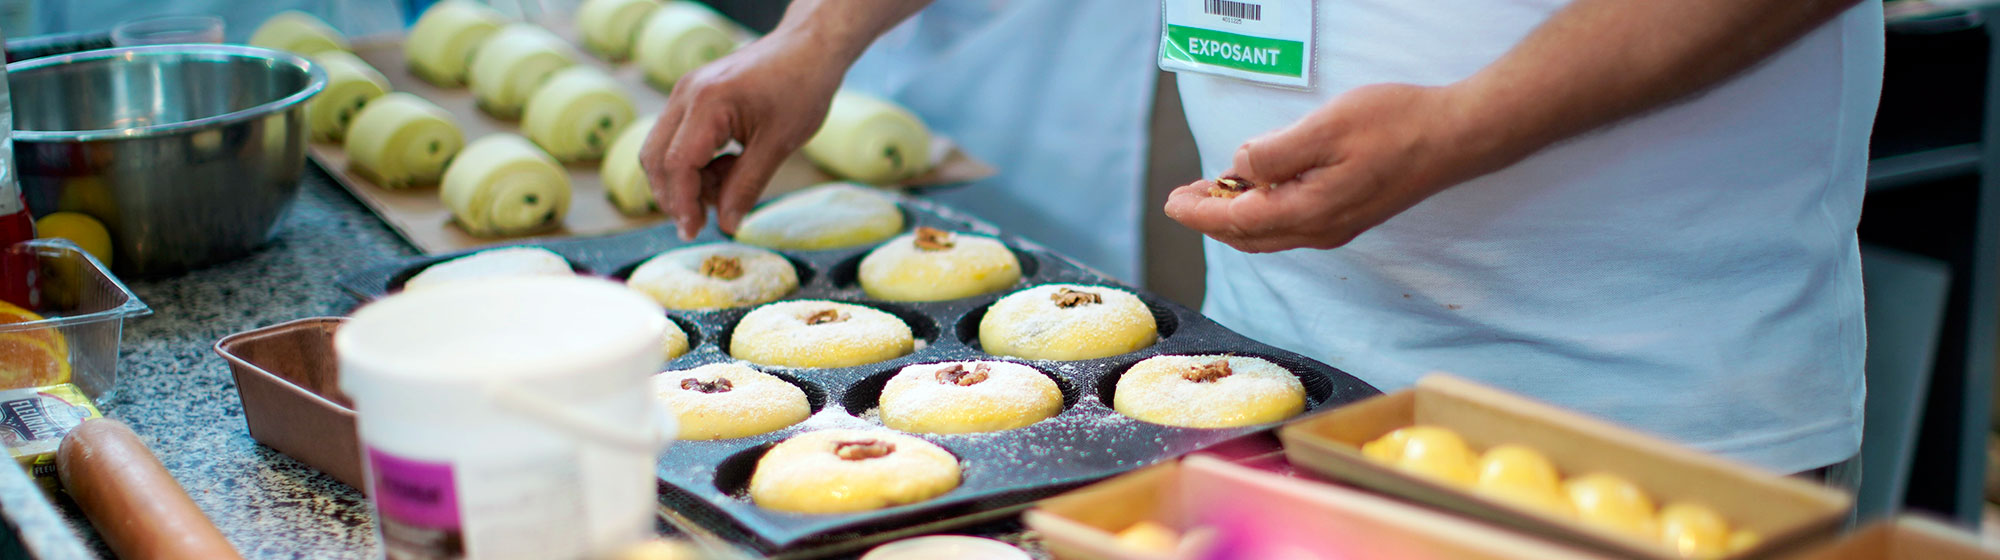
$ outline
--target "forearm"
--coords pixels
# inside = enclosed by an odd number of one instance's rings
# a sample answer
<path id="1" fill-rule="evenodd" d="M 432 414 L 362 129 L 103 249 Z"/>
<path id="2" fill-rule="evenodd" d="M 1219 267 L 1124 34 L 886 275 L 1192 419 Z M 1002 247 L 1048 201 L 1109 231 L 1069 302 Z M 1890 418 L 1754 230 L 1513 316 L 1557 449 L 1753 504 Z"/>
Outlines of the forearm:
<path id="1" fill-rule="evenodd" d="M 1578 0 L 1557 13 L 1499 60 L 1452 87 L 1477 135 L 1496 143 L 1493 148 L 1517 158 L 1564 139 L 1679 100 L 1729 78 L 1769 56 L 1856 4 L 1857 0 Z"/>
<path id="2" fill-rule="evenodd" d="M 932 0 L 794 0 L 771 35 L 788 37 L 814 47 L 837 63 L 850 64 L 857 59 L 875 39 L 928 4 Z"/>

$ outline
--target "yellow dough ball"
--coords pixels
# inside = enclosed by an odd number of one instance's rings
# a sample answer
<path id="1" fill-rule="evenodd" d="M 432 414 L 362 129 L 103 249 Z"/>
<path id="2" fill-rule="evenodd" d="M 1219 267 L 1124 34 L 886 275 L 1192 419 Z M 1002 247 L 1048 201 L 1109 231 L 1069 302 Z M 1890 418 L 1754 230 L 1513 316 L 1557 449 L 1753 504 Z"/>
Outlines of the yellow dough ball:
<path id="1" fill-rule="evenodd" d="M 736 241 L 769 248 L 795 250 L 827 250 L 864 245 L 887 239 L 904 228 L 904 215 L 894 200 L 877 189 L 849 183 L 837 182 L 821 184 L 789 195 L 765 205 L 750 213 L 741 223 L 736 234 Z"/>
<path id="2" fill-rule="evenodd" d="M 1116 540 L 1125 547 L 1160 555 L 1172 555 L 1179 546 L 1180 534 L 1171 528 L 1156 522 L 1148 520 L 1139 522 L 1116 534 Z"/>
<path id="3" fill-rule="evenodd" d="M 431 265 L 406 281 L 403 290 L 423 289 L 470 280 L 538 275 L 571 276 L 575 274 L 570 264 L 559 255 L 541 247 L 510 247 L 484 251 Z"/>
<path id="4" fill-rule="evenodd" d="M 738 364 L 711 364 L 687 370 L 662 372 L 654 377 L 655 389 L 661 402 L 676 415 L 679 422 L 678 440 L 710 440 L 740 438 L 769 433 L 798 423 L 810 416 L 811 410 L 806 394 L 797 386 L 775 376 Z"/>
<path id="5" fill-rule="evenodd" d="M 1475 456 L 1461 437 L 1451 430 L 1428 426 L 1415 426 L 1408 429 L 1410 434 L 1395 465 L 1406 471 L 1457 486 L 1470 486 L 1475 483 L 1477 475 L 1474 469 Z"/>
<path id="6" fill-rule="evenodd" d="M 523 113 L 522 128 L 526 135 L 560 161 L 568 162 L 602 157 L 612 141 L 612 136 L 633 120 L 636 111 L 631 101 L 616 81 L 602 71 L 590 66 L 574 66 L 558 72 L 533 95 Z"/>
<path id="7" fill-rule="evenodd" d="M 908 110 L 888 100 L 853 91 L 843 90 L 836 94 L 823 125 L 800 150 L 807 158 L 833 175 L 870 184 L 886 185 L 913 178 L 929 170 L 931 134 L 923 122 Z"/>
<path id="8" fill-rule="evenodd" d="M 1018 291 L 1001 299 L 987 309 L 979 325 L 979 341 L 987 353 L 1036 360 L 1086 360 L 1128 353 L 1151 346 L 1158 339 L 1156 322 L 1148 307 L 1133 294 L 1115 288 L 1070 284 L 1049 284 Z"/>
<path id="9" fill-rule="evenodd" d="M 611 145 L 600 164 L 600 178 L 605 187 L 607 199 L 625 215 L 640 216 L 657 212 L 659 208 L 651 190 L 650 180 L 643 169 L 640 159 L 641 151 L 647 138 L 660 115 L 653 114 L 639 117 L 628 124 Z"/>
<path id="10" fill-rule="evenodd" d="M 690 347 L 687 333 L 683 330 L 677 322 L 669 321 L 669 326 L 663 337 L 663 355 L 666 360 L 670 361 L 686 354 Z"/>
<path id="11" fill-rule="evenodd" d="M 463 134 L 448 112 L 423 98 L 407 93 L 397 92 L 383 95 L 367 103 L 347 129 L 343 147 L 356 171 L 379 186 L 391 189 L 436 182 L 464 145 Z"/>
<path id="12" fill-rule="evenodd" d="M 1617 476 L 1603 473 L 1594 473 L 1568 479 L 1565 484 L 1565 489 L 1579 519 L 1587 523 L 1607 528 L 1647 540 L 1653 539 L 1659 534 L 1653 501 L 1645 492 L 1629 481 Z"/>
<path id="13" fill-rule="evenodd" d="M 641 26 L 661 4 L 660 0 L 586 0 L 576 11 L 576 27 L 586 48 L 614 61 L 624 60 L 629 57 Z"/>
<path id="14" fill-rule="evenodd" d="M 675 0 L 666 3 L 651 12 L 638 32 L 637 42 L 633 47 L 634 62 L 641 68 L 649 82 L 662 91 L 669 91 L 681 77 L 707 63 L 733 52 L 738 46 L 731 32 L 732 24 L 709 8 L 698 3 L 684 0 Z"/>
<path id="15" fill-rule="evenodd" d="M 1301 413 L 1306 405 L 1304 389 L 1296 375 L 1283 367 L 1261 358 L 1219 355 L 1169 355 L 1150 358 L 1135 364 L 1120 377 L 1115 385 L 1113 405 L 1118 412 L 1146 422 L 1183 427 L 1216 428 L 1245 426 L 1277 422 Z"/>
<path id="16" fill-rule="evenodd" d="M 1013 285 L 1022 277 L 1021 265 L 1011 250 L 998 240 L 990 237 L 919 227 L 913 233 L 898 237 L 870 252 L 860 263 L 858 277 L 861 286 L 870 297 L 892 301 L 938 301 L 956 299 L 1003 290 Z"/>
<path id="17" fill-rule="evenodd" d="M 1028 426 L 1061 412 L 1063 397 L 1057 384 L 1047 376 L 1027 365 L 998 361 L 977 361 L 911 365 L 905 367 L 887 382 L 881 394 L 879 409 L 883 425 L 906 432 L 949 434 L 1003 431 Z"/>
<path id="18" fill-rule="evenodd" d="M 478 107 L 490 115 L 503 119 L 517 119 L 530 98 L 559 71 L 577 64 L 569 46 L 543 28 L 530 24 L 519 23 L 506 26 L 486 41 L 472 58 L 467 80 Z"/>
<path id="19" fill-rule="evenodd" d="M 840 430 L 817 431 L 795 436 L 771 448 L 757 463 L 749 484 L 749 494 L 756 505 L 775 510 L 814 514 L 856 512 L 921 502 L 954 490 L 961 480 L 957 458 L 945 449 L 921 439 L 888 431 Z"/>
<path id="20" fill-rule="evenodd" d="M 314 55 L 328 51 L 349 51 L 349 43 L 346 37 L 323 20 L 308 13 L 288 10 L 279 13 L 266 20 L 253 32 L 248 44 L 259 47 L 286 51 L 301 55 Z"/>
<path id="21" fill-rule="evenodd" d="M 1566 517 L 1573 514 L 1573 509 L 1563 492 L 1559 475 L 1553 463 L 1538 451 L 1524 446 L 1508 444 L 1491 447 L 1480 458 L 1474 490 L 1487 496 Z"/>
<path id="22" fill-rule="evenodd" d="M 679 310 L 705 310 L 754 305 L 775 300 L 795 290 L 799 284 L 797 273 L 790 261 L 783 256 L 766 250 L 733 243 L 712 243 L 685 247 L 662 253 L 646 261 L 633 271 L 626 282 L 629 286 L 650 296 L 664 307 Z"/>
<path id="23" fill-rule="evenodd" d="M 1762 544 L 1763 540 L 1760 533 L 1752 531 L 1739 529 L 1730 536 L 1727 546 L 1728 553 L 1733 554 L 1744 552 L 1752 549 Z"/>
<path id="24" fill-rule="evenodd" d="M 306 108 L 307 122 L 312 138 L 318 141 L 338 141 L 344 138 L 348 127 L 367 103 L 387 93 L 391 89 L 385 76 L 349 51 L 322 51 L 311 57 L 328 75 L 327 85 L 321 92 L 307 101 Z"/>
<path id="25" fill-rule="evenodd" d="M 1728 524 L 1720 514 L 1705 506 L 1684 502 L 1668 503 L 1659 511 L 1659 540 L 1685 558 L 1718 558 L 1730 552 L 1730 532 Z"/>
<path id="26" fill-rule="evenodd" d="M 506 18 L 491 8 L 472 0 L 444 0 L 429 7 L 411 28 L 404 43 L 405 59 L 413 74 L 439 87 L 457 87 L 465 84 L 471 60 L 485 42 L 507 24 Z"/>
<path id="27" fill-rule="evenodd" d="M 496 133 L 472 142 L 446 170 L 439 193 L 440 199 L 451 211 L 457 223 L 474 236 L 520 235 L 561 228 L 572 195 L 568 174 L 555 160 L 525 138 L 510 133 Z"/>
<path id="28" fill-rule="evenodd" d="M 1400 458 L 1409 438 L 1411 428 L 1399 428 L 1361 445 L 1361 451 L 1364 456 L 1375 461 L 1392 465 Z"/>
<path id="29" fill-rule="evenodd" d="M 731 334 L 729 352 L 733 357 L 764 365 L 806 368 L 832 368 L 862 365 L 896 358 L 914 352 L 914 337 L 909 326 L 894 315 L 866 306 L 819 300 L 796 300 L 769 304 L 755 309 L 741 319 Z"/>

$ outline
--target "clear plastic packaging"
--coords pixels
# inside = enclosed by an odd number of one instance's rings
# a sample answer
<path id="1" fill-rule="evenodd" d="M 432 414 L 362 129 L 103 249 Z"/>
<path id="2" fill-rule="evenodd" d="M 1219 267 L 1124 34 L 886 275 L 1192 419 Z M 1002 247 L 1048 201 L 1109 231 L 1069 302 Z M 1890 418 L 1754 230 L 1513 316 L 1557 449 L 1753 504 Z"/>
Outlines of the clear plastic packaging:
<path id="1" fill-rule="evenodd" d="M 26 276 L 31 284 L 39 285 L 39 300 L 30 310 L 46 319 L 34 321 L 0 324 L 0 335 L 53 329 L 65 343 L 71 381 L 96 403 L 115 397 L 122 329 L 125 319 L 149 315 L 152 311 L 102 263 L 65 239 L 38 239 L 17 243 L 4 249 L 4 258 L 36 263 L 26 270 L 6 272 Z"/>

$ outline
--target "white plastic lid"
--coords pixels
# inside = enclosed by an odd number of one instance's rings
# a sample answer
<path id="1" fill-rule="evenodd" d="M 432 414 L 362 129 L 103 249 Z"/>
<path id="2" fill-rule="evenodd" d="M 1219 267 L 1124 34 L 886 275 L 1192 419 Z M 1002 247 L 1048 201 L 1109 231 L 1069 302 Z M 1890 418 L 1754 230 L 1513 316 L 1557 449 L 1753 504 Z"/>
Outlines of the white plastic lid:
<path id="1" fill-rule="evenodd" d="M 1020 549 L 1001 541 L 978 537 L 951 535 L 916 537 L 878 546 L 864 555 L 860 560 L 935 560 L 942 559 L 965 560 L 1033 560 L 1028 554 Z"/>
<path id="2" fill-rule="evenodd" d="M 637 357 L 652 356 L 657 361 L 668 320 L 662 308 L 650 298 L 611 281 L 579 277 L 517 277 L 456 283 L 447 288 L 401 292 L 362 307 L 337 332 L 334 343 L 342 368 L 340 384 L 349 394 L 393 387 L 470 385 L 490 381 L 535 381 L 559 378 L 566 383 L 594 384 L 595 378 L 622 376 Z"/>

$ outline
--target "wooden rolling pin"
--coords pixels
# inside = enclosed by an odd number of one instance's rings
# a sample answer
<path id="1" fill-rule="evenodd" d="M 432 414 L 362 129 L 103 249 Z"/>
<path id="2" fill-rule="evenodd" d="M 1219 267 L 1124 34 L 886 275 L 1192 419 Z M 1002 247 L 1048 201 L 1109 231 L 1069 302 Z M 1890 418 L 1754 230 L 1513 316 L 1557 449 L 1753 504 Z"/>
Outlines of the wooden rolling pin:
<path id="1" fill-rule="evenodd" d="M 86 420 L 63 438 L 57 454 L 58 473 L 63 486 L 119 558 L 152 560 L 241 559 L 239 555 L 132 430 L 117 420 L 101 418 Z"/>

